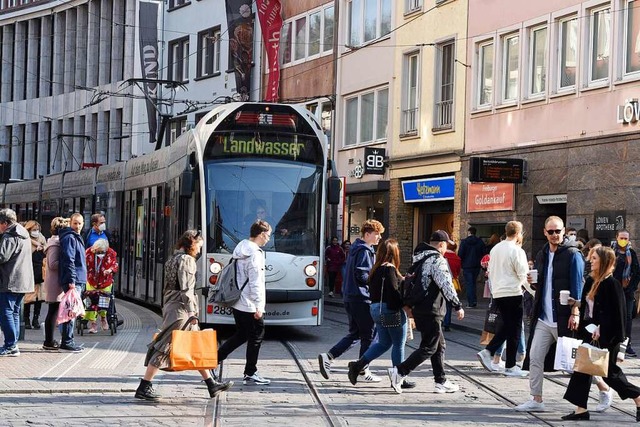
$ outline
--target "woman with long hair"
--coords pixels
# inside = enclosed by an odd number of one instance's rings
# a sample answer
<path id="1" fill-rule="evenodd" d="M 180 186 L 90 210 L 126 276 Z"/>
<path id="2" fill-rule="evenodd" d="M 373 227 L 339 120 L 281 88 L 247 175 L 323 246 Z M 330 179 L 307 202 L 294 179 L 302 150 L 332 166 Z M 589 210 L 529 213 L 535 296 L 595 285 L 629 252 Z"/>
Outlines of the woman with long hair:
<path id="1" fill-rule="evenodd" d="M 618 365 L 618 354 L 620 350 L 620 345 L 625 339 L 625 300 L 622 286 L 612 275 L 615 265 L 616 256 L 614 251 L 608 247 L 601 246 L 592 249 L 589 256 L 591 263 L 591 272 L 585 283 L 582 295 L 580 329 L 583 341 L 588 342 L 592 340 L 598 341 L 601 347 L 609 350 L 608 377 L 603 378 L 604 382 L 617 392 L 621 399 L 632 398 L 636 405 L 636 421 L 640 421 L 640 388 L 630 383 Z M 586 407 L 592 378 L 590 375 L 574 371 L 563 398 L 576 405 L 576 410 L 570 414 L 563 416 L 562 420 L 590 420 L 590 414 Z M 585 326 L 593 323 L 597 327 L 593 333 L 586 331 Z"/>
<path id="2" fill-rule="evenodd" d="M 31 246 L 34 287 L 34 293 L 25 295 L 25 300 L 29 302 L 24 302 L 24 317 L 25 329 L 40 329 L 40 322 L 39 318 L 41 310 L 42 303 L 44 299 L 44 293 L 43 284 L 44 280 L 43 273 L 43 268 L 45 256 L 45 252 L 46 238 L 42 235 L 40 225 L 37 221 L 29 220 L 24 225 L 30 236 Z M 30 321 L 30 309 L 33 305 L 33 317 Z"/>
<path id="3" fill-rule="evenodd" d="M 54 217 L 51 222 L 50 229 L 51 237 L 47 240 L 45 252 L 46 260 L 46 265 L 44 282 L 45 294 L 45 300 L 48 305 L 48 310 L 45 321 L 45 339 L 42 347 L 44 350 L 55 351 L 59 350 L 60 343 L 54 339 L 54 334 L 56 326 L 56 321 L 60 303 L 64 294 L 60 281 L 59 272 L 60 246 L 58 232 L 64 228 L 69 227 L 70 221 L 68 218 L 58 217 Z"/>

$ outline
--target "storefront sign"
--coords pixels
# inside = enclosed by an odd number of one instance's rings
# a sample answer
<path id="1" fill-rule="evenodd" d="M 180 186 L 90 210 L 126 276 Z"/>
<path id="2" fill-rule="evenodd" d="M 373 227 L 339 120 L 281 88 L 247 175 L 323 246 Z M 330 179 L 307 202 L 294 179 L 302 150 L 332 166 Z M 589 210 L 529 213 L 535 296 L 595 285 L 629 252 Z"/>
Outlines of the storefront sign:
<path id="1" fill-rule="evenodd" d="M 369 148 L 365 148 L 364 174 L 373 174 L 384 175 L 384 165 L 385 149 Z"/>
<path id="2" fill-rule="evenodd" d="M 615 239 L 616 230 L 625 229 L 626 227 L 626 210 L 616 210 L 614 211 L 595 211 L 594 216 L 594 237 L 600 239 L 605 244 Z"/>
<path id="3" fill-rule="evenodd" d="M 628 124 L 637 122 L 640 118 L 640 107 L 638 99 L 626 99 L 624 105 L 619 105 L 617 108 L 617 123 Z"/>
<path id="4" fill-rule="evenodd" d="M 444 177 L 405 181 L 402 182 L 403 194 L 405 203 L 426 202 L 432 201 L 453 200 L 455 191 L 455 176 Z"/>
<path id="5" fill-rule="evenodd" d="M 565 194 L 557 194 L 555 195 L 542 195 L 536 196 L 536 198 L 539 204 L 566 204 L 567 202 L 567 195 Z"/>
<path id="6" fill-rule="evenodd" d="M 467 212 L 505 211 L 514 210 L 514 193 L 515 185 L 510 183 L 469 183 L 467 190 Z"/>

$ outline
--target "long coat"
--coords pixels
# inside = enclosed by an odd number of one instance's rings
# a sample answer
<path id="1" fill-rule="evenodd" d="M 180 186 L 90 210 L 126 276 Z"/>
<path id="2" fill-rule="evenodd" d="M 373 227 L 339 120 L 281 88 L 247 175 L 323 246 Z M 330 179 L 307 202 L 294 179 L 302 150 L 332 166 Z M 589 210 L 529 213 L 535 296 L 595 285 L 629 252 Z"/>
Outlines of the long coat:
<path id="1" fill-rule="evenodd" d="M 29 234 L 22 225 L 15 223 L 7 228 L 4 233 L 0 236 L 0 292 L 27 293 L 34 292 L 33 269 L 31 254 L 31 246 Z"/>

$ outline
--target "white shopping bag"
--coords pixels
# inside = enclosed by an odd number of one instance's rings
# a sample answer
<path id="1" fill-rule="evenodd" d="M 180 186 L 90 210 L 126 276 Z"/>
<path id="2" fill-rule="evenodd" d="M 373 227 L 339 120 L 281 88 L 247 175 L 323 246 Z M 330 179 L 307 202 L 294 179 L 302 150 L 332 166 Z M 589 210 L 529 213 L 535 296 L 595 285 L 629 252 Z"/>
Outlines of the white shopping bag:
<path id="1" fill-rule="evenodd" d="M 570 337 L 560 336 L 562 337 L 558 337 L 554 363 L 554 369 L 572 373 L 574 369 L 577 348 L 582 344 L 582 340 Z"/>

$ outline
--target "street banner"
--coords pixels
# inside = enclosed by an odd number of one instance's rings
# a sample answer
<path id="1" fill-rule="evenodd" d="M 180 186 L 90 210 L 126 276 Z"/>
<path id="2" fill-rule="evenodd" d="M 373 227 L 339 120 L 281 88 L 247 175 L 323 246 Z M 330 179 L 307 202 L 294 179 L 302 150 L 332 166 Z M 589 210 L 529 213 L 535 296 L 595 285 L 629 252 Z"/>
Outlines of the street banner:
<path id="1" fill-rule="evenodd" d="M 145 2 L 141 1 L 139 4 L 139 37 L 140 59 L 142 73 L 142 77 L 146 79 L 158 79 L 158 25 L 157 27 L 160 2 Z M 143 82 L 143 89 L 146 99 L 146 107 L 148 120 L 149 136 L 149 142 L 155 142 L 157 131 L 157 115 L 156 102 L 158 85 L 154 82 Z"/>
<path id="2" fill-rule="evenodd" d="M 256 0 L 258 17 L 261 25 L 262 35 L 266 49 L 268 64 L 269 75 L 267 87 L 264 100 L 268 102 L 278 102 L 279 98 L 279 87 L 280 75 L 279 58 L 280 32 L 282 27 L 281 4 L 279 0 Z"/>
<path id="3" fill-rule="evenodd" d="M 254 24 L 254 16 L 251 9 L 252 0 L 225 0 L 227 16 L 229 41 L 229 64 L 232 65 L 235 76 L 236 84 L 236 89 L 239 95 L 241 101 L 248 101 L 250 97 L 251 83 L 251 71 L 253 60 Z"/>

